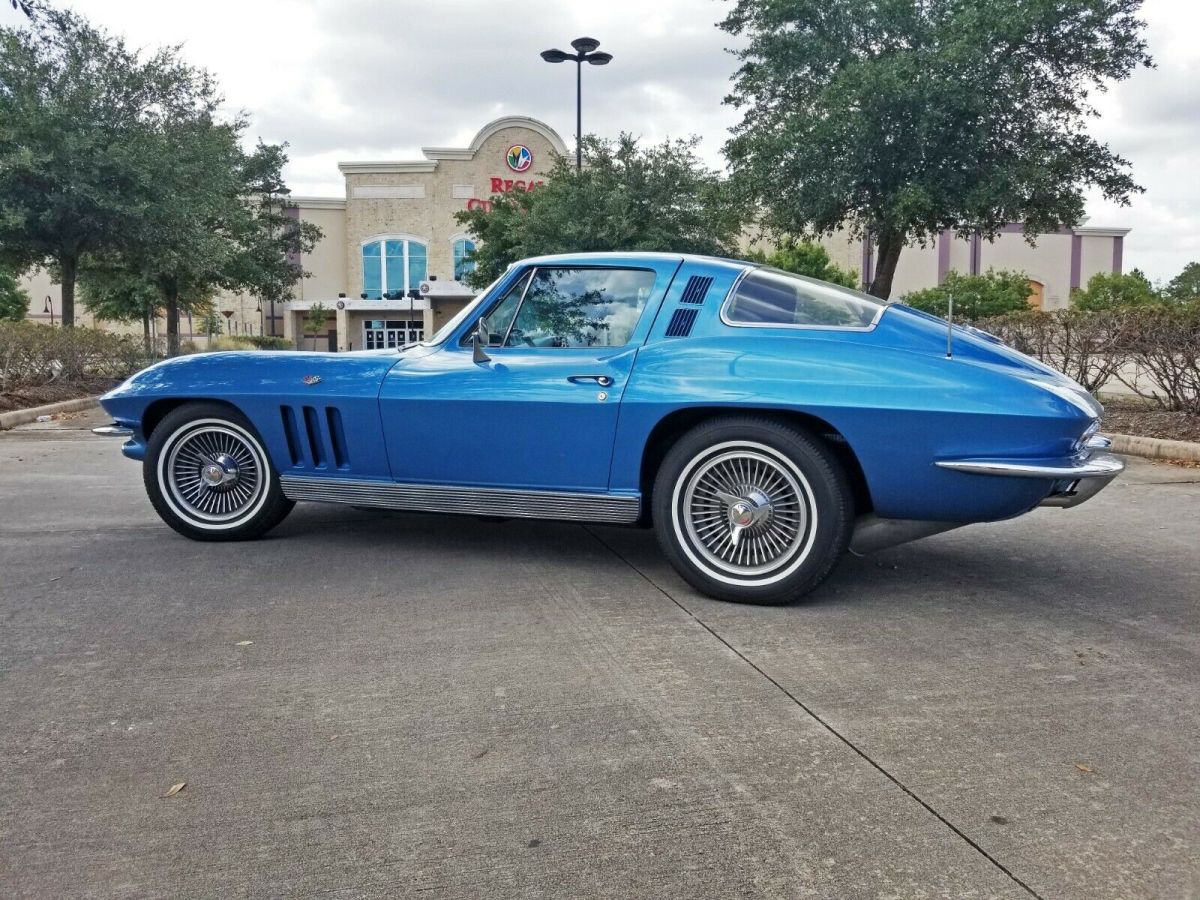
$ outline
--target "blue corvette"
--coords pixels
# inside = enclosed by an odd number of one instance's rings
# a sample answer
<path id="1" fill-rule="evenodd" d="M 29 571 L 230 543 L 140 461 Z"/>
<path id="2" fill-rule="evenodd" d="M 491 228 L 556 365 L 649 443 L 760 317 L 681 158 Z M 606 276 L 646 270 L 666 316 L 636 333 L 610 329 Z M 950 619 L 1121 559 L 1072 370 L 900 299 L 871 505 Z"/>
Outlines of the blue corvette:
<path id="1" fill-rule="evenodd" d="M 116 422 L 99 431 L 128 436 L 124 455 L 143 462 L 145 489 L 162 519 L 180 533 L 199 540 L 255 539 L 279 523 L 299 500 L 414 511 L 652 525 L 670 562 L 697 589 L 723 599 L 762 603 L 786 603 L 819 585 L 846 551 L 862 553 L 970 523 L 1008 519 L 1040 506 L 1072 507 L 1094 494 L 1124 468 L 1097 431 L 1102 407 L 1073 381 L 985 335 L 860 293 L 743 262 L 666 253 L 556 255 L 519 262 L 428 341 L 396 350 L 349 353 L 212 353 L 172 359 L 143 370 L 101 399 Z"/>

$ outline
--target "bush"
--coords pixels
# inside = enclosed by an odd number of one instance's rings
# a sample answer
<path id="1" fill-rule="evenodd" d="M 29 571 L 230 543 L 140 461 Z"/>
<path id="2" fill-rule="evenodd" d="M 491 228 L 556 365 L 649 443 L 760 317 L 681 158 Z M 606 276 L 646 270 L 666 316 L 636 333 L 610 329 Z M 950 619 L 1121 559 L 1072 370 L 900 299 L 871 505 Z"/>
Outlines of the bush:
<path id="1" fill-rule="evenodd" d="M 1011 346 L 1064 373 L 1094 393 L 1115 378 L 1142 397 L 1165 409 L 1200 414 L 1200 303 L 1117 308 L 1098 312 L 1087 312 L 1076 309 L 1048 312 L 1028 311 L 978 321 L 977 325 Z"/>
<path id="2" fill-rule="evenodd" d="M 1136 269 L 1127 274 L 1113 273 L 1098 273 L 1089 280 L 1086 288 L 1076 291 L 1072 297 L 1072 308 L 1084 311 L 1095 312 L 1133 307 L 1149 306 L 1159 304 L 1161 300 L 1150 283 L 1141 272 Z"/>
<path id="3" fill-rule="evenodd" d="M 826 249 L 819 244 L 797 241 L 791 238 L 787 238 L 769 254 L 757 250 L 749 252 L 746 258 L 751 261 L 758 262 L 789 272 L 817 279 L 849 288 L 858 288 L 860 284 L 857 271 L 851 270 L 844 270 L 832 262 Z"/>
<path id="4" fill-rule="evenodd" d="M 55 380 L 100 379 L 123 379 L 156 360 L 148 355 L 140 338 L 113 334 L 101 330 L 79 327 L 71 328 L 53 327 L 24 322 L 0 322 L 0 390 L 43 385 Z"/>
<path id="5" fill-rule="evenodd" d="M 1028 276 L 1021 272 L 989 270 L 983 275 L 962 275 L 951 270 L 942 285 L 903 295 L 899 301 L 928 313 L 946 318 L 950 298 L 953 297 L 953 315 L 955 320 L 976 320 L 1029 310 L 1030 283 Z"/>
<path id="6" fill-rule="evenodd" d="M 1128 322 L 1126 351 L 1133 370 L 1132 376 L 1127 379 L 1118 372 L 1118 378 L 1138 394 L 1165 409 L 1200 414 L 1200 301 L 1176 306 L 1157 306 L 1125 311 Z M 1143 379 L 1157 385 L 1157 389 L 1141 387 Z"/>
<path id="7" fill-rule="evenodd" d="M 1126 360 L 1130 325 L 1126 317 L 1119 313 L 1085 313 L 1074 310 L 1046 311 L 1026 310 L 1004 316 L 980 320 L 976 324 L 1014 348 L 1064 373 L 1094 394 L 1115 376 Z"/>
<path id="8" fill-rule="evenodd" d="M 0 268 L 0 320 L 19 321 L 25 319 L 29 300 L 28 296 L 20 286 L 17 277 L 12 273 Z"/>
<path id="9" fill-rule="evenodd" d="M 206 347 L 210 351 L 278 350 L 290 350 L 295 349 L 291 342 L 282 337 L 241 335 L 230 335 L 213 338 Z"/>

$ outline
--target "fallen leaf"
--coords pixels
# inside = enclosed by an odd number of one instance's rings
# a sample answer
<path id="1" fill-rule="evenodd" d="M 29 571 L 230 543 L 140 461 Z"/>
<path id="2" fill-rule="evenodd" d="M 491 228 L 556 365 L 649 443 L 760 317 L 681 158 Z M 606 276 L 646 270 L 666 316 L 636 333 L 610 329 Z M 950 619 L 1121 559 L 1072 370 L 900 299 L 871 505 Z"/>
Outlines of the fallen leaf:
<path id="1" fill-rule="evenodd" d="M 1077 763 L 1076 762 L 1075 767 L 1080 771 L 1086 773 L 1093 773 L 1093 769 L 1086 765 Z"/>
<path id="2" fill-rule="evenodd" d="M 237 642 L 237 646 L 246 646 L 251 645 L 255 642 L 251 640 L 245 640 Z"/>
<path id="3" fill-rule="evenodd" d="M 187 783 L 185 782 L 181 782 L 173 785 L 171 787 L 162 797 L 163 799 L 171 797 L 177 794 L 185 788 Z"/>

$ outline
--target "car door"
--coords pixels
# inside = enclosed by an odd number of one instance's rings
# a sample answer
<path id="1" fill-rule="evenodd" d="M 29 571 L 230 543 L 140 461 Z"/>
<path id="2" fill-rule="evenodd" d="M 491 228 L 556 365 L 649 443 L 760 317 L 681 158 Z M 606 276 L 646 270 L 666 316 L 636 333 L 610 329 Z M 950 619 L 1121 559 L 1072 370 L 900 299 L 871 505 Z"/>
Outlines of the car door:
<path id="1" fill-rule="evenodd" d="M 620 399 L 632 371 L 637 352 L 679 261 L 637 261 L 625 266 L 532 266 L 522 271 L 436 352 L 404 358 L 390 371 L 381 389 L 380 405 L 393 479 L 410 484 L 461 485 L 571 491 L 602 491 L 607 488 Z M 481 321 L 487 334 L 486 360 L 475 362 L 471 339 Z"/>

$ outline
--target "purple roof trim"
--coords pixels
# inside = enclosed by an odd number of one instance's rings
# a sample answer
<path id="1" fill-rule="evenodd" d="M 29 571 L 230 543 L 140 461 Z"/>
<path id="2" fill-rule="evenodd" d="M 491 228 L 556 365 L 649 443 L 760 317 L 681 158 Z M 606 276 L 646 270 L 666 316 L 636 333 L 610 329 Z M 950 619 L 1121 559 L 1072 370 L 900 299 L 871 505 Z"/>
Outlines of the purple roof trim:
<path id="1" fill-rule="evenodd" d="M 285 217 L 299 221 L 299 207 L 295 206 L 291 206 L 284 209 Z M 287 259 L 289 263 L 297 266 L 301 266 L 301 257 L 299 252 L 295 251 L 289 251 L 287 255 Z"/>
<path id="2" fill-rule="evenodd" d="M 980 275 L 981 263 L 981 237 L 979 233 L 971 234 L 970 244 L 969 275 Z"/>
<path id="3" fill-rule="evenodd" d="M 1118 236 L 1113 239 L 1113 249 L 1112 270 L 1113 274 L 1121 274 L 1123 263 L 1123 246 L 1124 236 Z"/>

